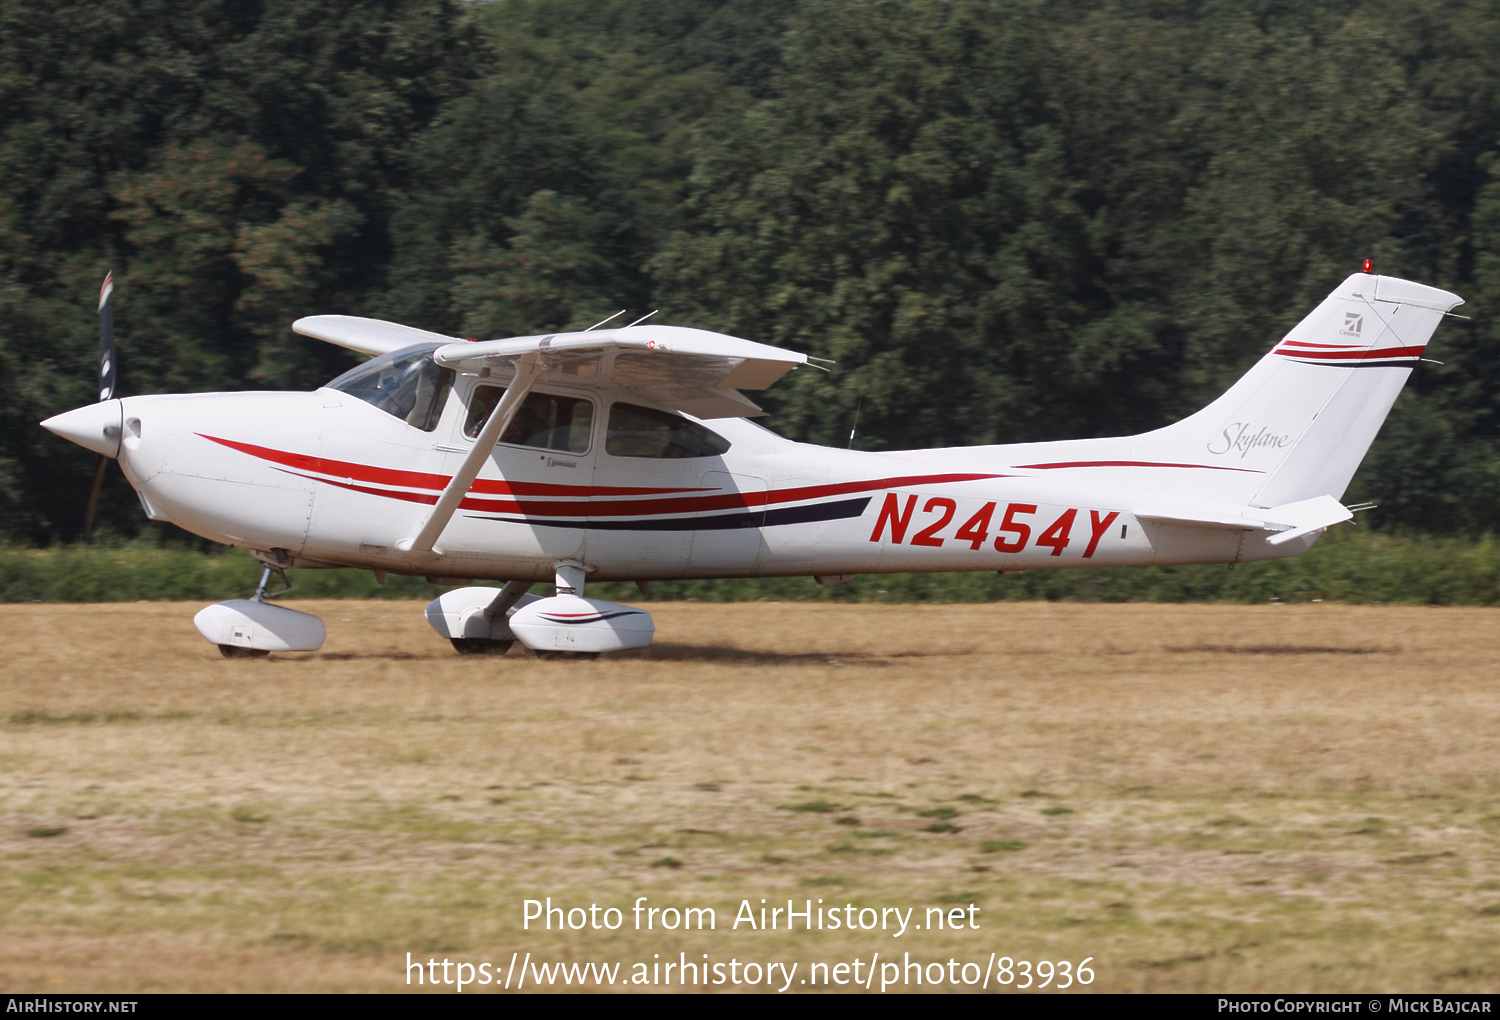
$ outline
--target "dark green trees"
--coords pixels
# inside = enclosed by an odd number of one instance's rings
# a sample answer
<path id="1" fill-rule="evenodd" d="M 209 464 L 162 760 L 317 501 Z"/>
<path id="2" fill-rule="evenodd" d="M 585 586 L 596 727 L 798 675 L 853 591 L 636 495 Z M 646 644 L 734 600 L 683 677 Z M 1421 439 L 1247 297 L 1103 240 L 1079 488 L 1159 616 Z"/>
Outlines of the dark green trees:
<path id="1" fill-rule="evenodd" d="M 17 539 L 71 538 L 76 535 L 87 469 L 71 449 L 36 427 L 39 418 L 90 399 L 95 357 L 93 298 L 105 270 L 114 268 L 124 392 L 313 384 L 345 362 L 339 352 L 298 342 L 287 334 L 291 319 L 315 311 L 359 311 L 386 289 L 392 196 L 408 181 L 411 147 L 445 102 L 467 92 L 487 59 L 483 38 L 456 2 L 386 0 L 262 3 L 209 0 L 117 0 L 47 4 L 0 0 L 0 368 L 0 527 Z M 139 518 L 127 488 L 117 483 L 105 519 L 133 530 Z"/>
<path id="2" fill-rule="evenodd" d="M 468 5 L 435 1 L 0 3 L 0 531 L 31 542 L 76 536 L 88 464 L 34 422 L 90 398 L 94 291 L 105 269 L 115 268 L 125 391 L 313 385 L 348 363 L 343 352 L 290 335 L 290 320 L 316 311 L 379 315 L 458 335 L 491 336 L 586 326 L 619 309 L 791 346 L 839 363 L 831 375 L 799 371 L 765 396 L 775 427 L 797 438 L 842 444 L 860 406 L 860 446 L 877 449 L 1138 432 L 1177 418 L 1208 401 L 1362 260 L 1466 295 L 1474 324 L 1448 323 L 1397 408 L 1356 485 L 1388 525 L 1469 533 L 1495 527 L 1500 509 L 1500 319 L 1500 187 L 1491 176 L 1500 135 L 1500 3 L 1436 6 L 1373 0 L 1306 3 L 1064 0 L 514 0 Z M 141 524 L 122 484 L 106 520 L 127 533 Z"/>

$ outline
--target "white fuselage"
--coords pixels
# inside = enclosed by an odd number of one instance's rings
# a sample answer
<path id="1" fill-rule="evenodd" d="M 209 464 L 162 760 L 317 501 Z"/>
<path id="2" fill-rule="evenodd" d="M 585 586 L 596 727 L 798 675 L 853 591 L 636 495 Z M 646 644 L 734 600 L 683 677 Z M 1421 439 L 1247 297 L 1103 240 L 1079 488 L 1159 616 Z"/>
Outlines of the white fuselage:
<path id="1" fill-rule="evenodd" d="M 1294 556 L 1310 548 L 1326 528 L 1353 518 L 1342 495 L 1440 321 L 1461 299 L 1437 288 L 1367 272 L 1348 277 L 1214 402 L 1178 422 L 1140 435 L 1027 444 L 872 453 L 824 448 L 786 440 L 747 420 L 762 410 L 741 391 L 761 391 L 810 359 L 800 353 L 694 328 L 646 325 L 467 342 L 399 324 L 342 315 L 311 316 L 293 323 L 295 331 L 374 356 L 314 392 L 209 393 L 108 399 L 48 418 L 43 427 L 121 465 L 148 515 L 215 541 L 250 549 L 267 565 L 254 597 L 211 605 L 194 617 L 198 631 L 229 657 L 318 649 L 327 632 L 309 615 L 267 603 L 267 582 L 276 568 L 350 566 L 456 583 L 463 578 L 507 581 L 446 591 L 426 607 L 427 621 L 462 654 L 500 654 L 518 641 L 542 656 L 588 656 L 649 645 L 655 626 L 645 610 L 583 596 L 587 581 L 811 575 L 826 583 L 859 574 L 1239 562 Z M 550 578 L 557 593 L 541 599 L 525 589 Z"/>
<path id="2" fill-rule="evenodd" d="M 461 374 L 430 432 L 339 390 L 140 396 L 121 400 L 120 463 L 152 519 L 168 520 L 204 538 L 279 556 L 292 566 L 350 566 L 433 577 L 548 580 L 561 560 L 586 564 L 590 581 L 983 570 L 1246 561 L 1296 555 L 1314 544 L 1316 532 L 1279 545 L 1267 544 L 1268 533 L 1165 523 L 1137 517 L 1161 506 L 1202 515 L 1242 513 L 1243 505 L 1194 497 L 1197 480 L 1225 472 L 1264 475 L 1282 454 L 1274 442 L 1204 444 L 1198 457 L 1167 462 L 1121 458 L 1099 440 L 876 453 L 832 449 L 788 441 L 742 418 L 702 422 L 731 445 L 723 455 L 658 459 L 610 454 L 605 433 L 612 402 L 641 400 L 603 387 L 545 378 L 535 390 L 593 402 L 592 433 L 571 452 L 499 443 L 442 536 L 440 556 L 401 553 L 396 543 L 416 533 L 474 442 L 464 432 L 466 406 L 478 378 Z"/>

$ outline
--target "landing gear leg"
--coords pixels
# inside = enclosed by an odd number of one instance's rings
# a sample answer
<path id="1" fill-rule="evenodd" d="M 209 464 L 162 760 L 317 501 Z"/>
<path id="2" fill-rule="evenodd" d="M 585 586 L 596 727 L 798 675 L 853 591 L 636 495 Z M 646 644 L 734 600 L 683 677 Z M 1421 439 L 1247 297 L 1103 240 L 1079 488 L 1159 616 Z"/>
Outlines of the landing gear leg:
<path id="1" fill-rule="evenodd" d="M 268 592 L 268 584 L 273 571 L 272 566 L 265 566 L 256 590 L 250 601 L 258 603 L 267 603 L 269 599 L 283 593 L 292 587 L 283 570 L 275 569 L 285 586 L 280 592 Z M 256 658 L 268 656 L 270 650 L 223 644 L 217 646 L 224 658 Z"/>
<path id="2" fill-rule="evenodd" d="M 258 586 L 250 601 L 264 603 L 289 591 L 292 585 L 282 568 L 265 565 Z M 281 590 L 272 592 L 268 590 L 269 581 L 273 572 L 279 576 L 284 586 Z"/>
<path id="3" fill-rule="evenodd" d="M 555 565 L 555 591 L 557 595 L 571 595 L 582 599 L 588 570 L 584 565 L 575 561 L 563 561 Z M 590 661 L 598 658 L 599 652 L 571 652 L 548 649 L 533 649 L 537 658 L 546 661 Z"/>

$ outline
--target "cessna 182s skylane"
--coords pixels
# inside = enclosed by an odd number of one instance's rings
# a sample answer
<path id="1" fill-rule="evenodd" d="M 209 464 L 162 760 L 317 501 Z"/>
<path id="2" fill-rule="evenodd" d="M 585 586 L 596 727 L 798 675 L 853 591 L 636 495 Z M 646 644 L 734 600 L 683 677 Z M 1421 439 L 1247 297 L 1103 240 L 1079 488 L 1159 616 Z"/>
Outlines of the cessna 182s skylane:
<path id="1" fill-rule="evenodd" d="M 318 618 L 266 602 L 269 573 L 287 568 L 346 566 L 444 579 L 492 578 L 504 584 L 453 589 L 429 604 L 426 618 L 461 652 L 505 652 L 516 639 L 546 657 L 645 647 L 655 629 L 647 611 L 584 597 L 586 581 L 810 575 L 829 583 L 861 573 L 1242 562 L 1298 555 L 1326 529 L 1353 516 L 1339 500 L 1439 321 L 1461 298 L 1442 290 L 1370 272 L 1350 276 L 1218 400 L 1175 425 L 1130 437 L 877 453 L 832 449 L 789 441 L 748 421 L 762 411 L 740 391 L 764 389 L 808 358 L 801 354 L 699 329 L 648 325 L 472 342 L 376 320 L 324 314 L 295 322 L 297 332 L 375 356 L 316 391 L 146 395 L 106 400 L 50 418 L 44 427 L 121 464 L 148 517 L 254 553 L 268 569 L 254 598 L 211 605 L 195 618 L 200 632 L 230 656 L 320 648 L 325 632 Z M 526 593 L 544 579 L 556 583 L 550 598 Z"/>

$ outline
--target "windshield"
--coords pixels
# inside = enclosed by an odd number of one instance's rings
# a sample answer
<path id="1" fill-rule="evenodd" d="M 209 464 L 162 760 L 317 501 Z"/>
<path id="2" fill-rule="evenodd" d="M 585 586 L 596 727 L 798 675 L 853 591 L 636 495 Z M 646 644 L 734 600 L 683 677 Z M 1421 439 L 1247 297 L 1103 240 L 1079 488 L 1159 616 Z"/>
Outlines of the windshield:
<path id="1" fill-rule="evenodd" d="M 440 345 L 434 344 L 399 351 L 378 357 L 343 374 L 328 383 L 327 387 L 353 396 L 425 432 L 431 432 L 436 428 L 455 378 L 454 370 L 438 367 L 431 356 Z"/>

